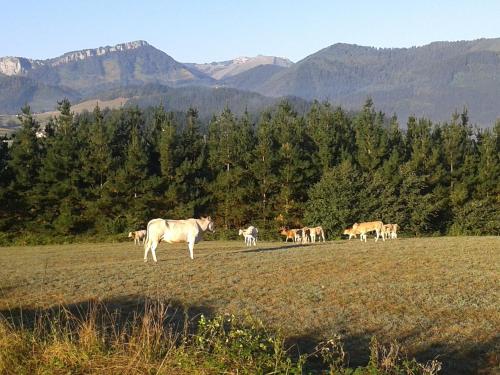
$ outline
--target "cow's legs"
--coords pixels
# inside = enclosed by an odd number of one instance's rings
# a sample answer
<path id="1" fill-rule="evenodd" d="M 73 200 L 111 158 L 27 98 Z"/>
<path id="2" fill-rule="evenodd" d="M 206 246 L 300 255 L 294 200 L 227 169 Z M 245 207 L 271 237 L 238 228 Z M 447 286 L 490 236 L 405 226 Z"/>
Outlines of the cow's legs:
<path id="1" fill-rule="evenodd" d="M 144 262 L 147 262 L 147 257 L 149 250 L 151 246 L 151 242 L 153 242 L 149 240 L 146 245 L 145 247 L 144 258 Z"/>
<path id="2" fill-rule="evenodd" d="M 151 247 L 151 251 L 153 259 L 155 263 L 157 262 L 156 253 L 155 251 L 157 246 L 158 246 L 158 242 L 153 242 L 152 246 Z"/>
<path id="3" fill-rule="evenodd" d="M 191 259 L 194 259 L 194 255 L 193 251 L 194 247 L 194 241 L 190 241 L 188 242 L 189 254 Z"/>

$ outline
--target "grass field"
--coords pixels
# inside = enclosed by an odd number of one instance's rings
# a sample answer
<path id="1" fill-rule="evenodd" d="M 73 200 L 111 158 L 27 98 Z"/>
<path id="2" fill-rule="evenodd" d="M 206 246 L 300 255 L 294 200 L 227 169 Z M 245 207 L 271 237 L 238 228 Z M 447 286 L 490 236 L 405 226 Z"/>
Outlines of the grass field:
<path id="1" fill-rule="evenodd" d="M 302 352 L 310 350 L 320 341 L 341 333 L 352 365 L 367 363 L 369 342 L 373 336 L 385 344 L 395 340 L 405 348 L 409 356 L 422 360 L 437 358 L 443 362 L 443 374 L 498 373 L 500 345 L 500 237 L 443 237 L 404 239 L 382 242 L 339 241 L 308 245 L 295 245 L 291 243 L 259 243 L 257 247 L 245 248 L 242 242 L 225 242 L 205 241 L 195 246 L 195 259 L 190 261 L 186 245 L 159 245 L 158 264 L 142 263 L 143 249 L 130 243 L 81 244 L 0 248 L 0 314 L 11 317 L 64 304 L 78 307 L 96 299 L 104 302 L 109 309 L 119 308 L 133 311 L 147 298 L 166 300 L 174 308 L 185 307 L 194 315 L 202 313 L 210 317 L 217 313 L 228 313 L 240 316 L 248 314 L 261 320 L 268 326 L 283 331 L 291 344 L 296 344 Z"/>

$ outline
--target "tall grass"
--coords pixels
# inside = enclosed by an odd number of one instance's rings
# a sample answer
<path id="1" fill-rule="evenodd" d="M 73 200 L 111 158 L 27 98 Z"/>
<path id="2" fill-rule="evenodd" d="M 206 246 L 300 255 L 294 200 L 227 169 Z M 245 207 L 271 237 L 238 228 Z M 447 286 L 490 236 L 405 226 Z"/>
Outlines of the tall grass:
<path id="1" fill-rule="evenodd" d="M 183 319 L 178 319 L 178 312 L 171 313 L 168 306 L 159 301 L 146 301 L 143 310 L 124 315 L 119 311 L 110 311 L 100 302 L 91 303 L 85 311 L 72 311 L 64 306 L 38 314 L 30 318 L 0 317 L 0 374 L 224 374 L 292 374 L 315 373 L 340 374 L 420 374 L 433 375 L 439 372 L 441 364 L 435 360 L 425 364 L 405 358 L 396 342 L 386 348 L 373 339 L 370 360 L 366 367 L 348 368 L 347 356 L 340 337 L 335 337 L 319 344 L 313 352 L 299 355 L 290 347 L 286 347 L 284 337 L 280 332 L 270 331 L 259 321 L 249 316 L 217 315 L 211 319 L 201 315 L 192 320 L 185 314 Z"/>

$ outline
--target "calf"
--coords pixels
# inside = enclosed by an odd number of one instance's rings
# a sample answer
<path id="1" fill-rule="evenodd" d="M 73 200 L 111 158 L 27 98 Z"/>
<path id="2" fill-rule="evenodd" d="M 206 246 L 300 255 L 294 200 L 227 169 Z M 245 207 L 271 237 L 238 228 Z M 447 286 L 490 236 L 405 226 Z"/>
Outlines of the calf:
<path id="1" fill-rule="evenodd" d="M 245 242 L 246 245 L 249 246 L 253 245 L 256 246 L 256 242 L 258 233 L 258 229 L 252 226 L 249 226 L 248 228 L 244 230 L 240 229 L 239 231 L 239 235 L 243 235 Z"/>
<path id="2" fill-rule="evenodd" d="M 129 238 L 133 238 L 134 240 L 134 244 L 139 245 L 141 240 L 143 245 L 146 237 L 146 230 L 137 230 L 139 231 L 129 232 L 128 237 Z"/>

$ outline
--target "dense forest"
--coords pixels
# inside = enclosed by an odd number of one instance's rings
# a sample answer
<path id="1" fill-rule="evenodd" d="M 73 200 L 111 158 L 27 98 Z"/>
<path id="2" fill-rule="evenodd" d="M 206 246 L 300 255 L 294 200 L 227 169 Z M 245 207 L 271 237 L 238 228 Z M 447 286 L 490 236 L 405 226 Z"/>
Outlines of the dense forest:
<path id="1" fill-rule="evenodd" d="M 209 214 L 215 218 L 218 238 L 232 238 L 238 233 L 234 229 L 251 223 L 259 227 L 265 238 L 277 238 L 280 226 L 323 225 L 330 239 L 340 237 L 343 229 L 356 221 L 375 220 L 399 224 L 406 235 L 463 235 L 500 234 L 500 120 L 490 129 L 475 128 L 469 122 L 467 111 L 453 114 L 448 122 L 434 124 L 429 119 L 409 117 L 402 127 L 395 116 L 390 119 L 376 109 L 369 98 L 361 110 L 353 114 L 325 103 L 315 102 L 305 115 L 299 115 L 288 102 L 283 102 L 260 114 L 256 122 L 247 114 L 238 117 L 226 108 L 207 123 L 200 121 L 197 110 L 191 108 L 185 113 L 166 112 L 162 106 L 147 109 L 125 108 L 118 110 L 102 110 L 97 106 L 92 113 L 73 114 L 68 99 L 57 103 L 60 114 L 41 129 L 27 105 L 18 116 L 22 125 L 10 144 L 2 142 L 0 148 L 0 243 L 41 243 L 80 238 L 124 237 L 128 231 L 143 228 L 151 218 L 186 218 Z"/>

